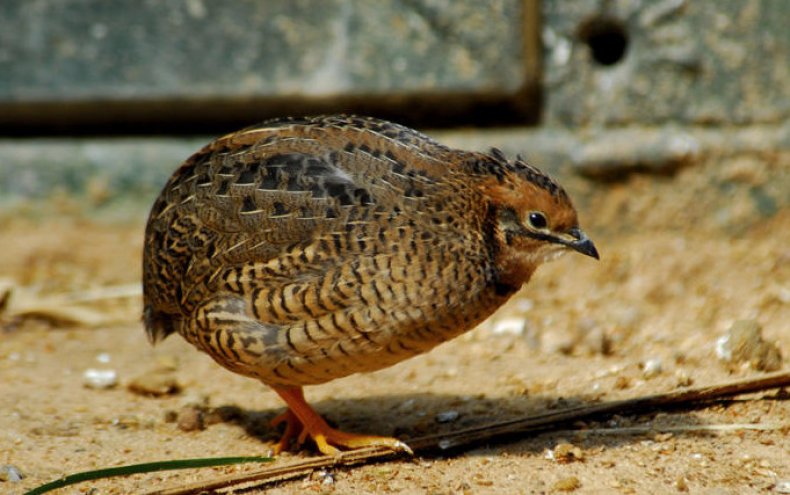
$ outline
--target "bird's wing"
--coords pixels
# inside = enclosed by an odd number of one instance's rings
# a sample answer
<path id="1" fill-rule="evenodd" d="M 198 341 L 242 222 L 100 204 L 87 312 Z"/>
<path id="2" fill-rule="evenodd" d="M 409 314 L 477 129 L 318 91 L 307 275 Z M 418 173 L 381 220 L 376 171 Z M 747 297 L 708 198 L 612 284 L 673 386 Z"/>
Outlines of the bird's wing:
<path id="1" fill-rule="evenodd" d="M 334 120 L 327 119 L 312 127 L 296 126 L 290 131 L 274 126 L 252 128 L 220 139 L 190 159 L 179 174 L 182 197 L 175 201 L 184 213 L 193 214 L 209 235 L 215 235 L 214 247 L 222 252 L 210 253 L 225 262 L 243 261 L 253 258 L 261 262 L 279 256 L 296 245 L 305 245 L 331 233 L 341 234 L 352 229 L 358 232 L 409 225 L 413 228 L 425 227 L 440 236 L 456 237 L 468 227 L 455 221 L 467 211 L 471 198 L 459 191 L 468 185 L 448 180 L 454 169 L 435 149 L 425 153 L 425 146 L 439 146 L 418 133 L 398 139 L 372 139 L 369 127 L 349 127 L 346 121 L 330 124 Z M 391 127 L 376 128 L 379 136 L 405 131 L 392 123 Z M 345 246 L 344 253 L 355 255 L 355 246 Z M 379 121 L 363 120 L 357 126 L 368 125 Z"/>

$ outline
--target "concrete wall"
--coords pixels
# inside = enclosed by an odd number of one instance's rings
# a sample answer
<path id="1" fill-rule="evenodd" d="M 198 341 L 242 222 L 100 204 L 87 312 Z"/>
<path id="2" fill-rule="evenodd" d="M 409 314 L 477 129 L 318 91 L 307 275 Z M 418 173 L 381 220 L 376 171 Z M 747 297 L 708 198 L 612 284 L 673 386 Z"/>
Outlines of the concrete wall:
<path id="1" fill-rule="evenodd" d="M 542 2 L 543 15 L 545 123 L 552 125 L 593 126 L 658 125 L 670 123 L 689 125 L 738 125 L 781 122 L 790 116 L 790 3 L 782 0 L 662 0 L 642 2 L 627 0 L 602 1 L 592 0 L 559 0 Z M 622 57 L 614 57 L 620 44 L 625 45 Z"/>
<path id="2" fill-rule="evenodd" d="M 53 130 L 78 131 L 84 127 L 106 131 L 99 126 L 120 126 L 119 134 L 149 127 L 158 131 L 204 129 L 259 120 L 274 115 L 372 109 L 416 122 L 427 117 L 457 120 L 474 113 L 499 112 L 498 119 L 536 119 L 539 58 L 537 2 L 517 0 L 433 0 L 429 1 L 363 0 L 271 0 L 265 1 L 177 0 L 162 2 L 131 0 L 4 0 L 0 8 L 0 126 L 17 133 L 21 125 L 32 133 Z"/>
<path id="3" fill-rule="evenodd" d="M 617 180 L 635 172 L 670 174 L 693 162 L 728 154 L 760 154 L 790 150 L 790 2 L 779 0 L 494 0 L 486 3 L 475 0 L 268 0 L 264 1 L 176 0 L 161 3 L 133 0 L 5 0 L 0 3 L 0 133 L 9 137 L 0 141 L 0 206 L 30 198 L 46 198 L 59 191 L 87 198 L 92 208 L 129 197 L 147 203 L 179 162 L 212 137 L 272 116 L 344 111 L 374 114 L 421 128 L 439 126 L 471 128 L 486 124 L 508 124 L 506 129 L 440 134 L 449 144 L 484 149 L 496 145 L 511 154 L 520 153 L 554 174 L 570 170 L 594 180 Z M 775 197 L 778 206 L 790 204 L 790 171 Z"/>

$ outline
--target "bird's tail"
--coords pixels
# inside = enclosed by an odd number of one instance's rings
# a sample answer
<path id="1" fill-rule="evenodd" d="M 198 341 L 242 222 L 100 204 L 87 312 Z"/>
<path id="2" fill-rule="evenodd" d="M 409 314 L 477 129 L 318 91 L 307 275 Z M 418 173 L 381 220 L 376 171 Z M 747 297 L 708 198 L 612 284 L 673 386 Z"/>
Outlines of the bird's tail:
<path id="1" fill-rule="evenodd" d="M 156 311 L 150 306 L 145 306 L 143 313 L 143 320 L 147 336 L 150 343 L 154 345 L 163 340 L 169 335 L 176 331 L 179 321 L 173 315 Z"/>

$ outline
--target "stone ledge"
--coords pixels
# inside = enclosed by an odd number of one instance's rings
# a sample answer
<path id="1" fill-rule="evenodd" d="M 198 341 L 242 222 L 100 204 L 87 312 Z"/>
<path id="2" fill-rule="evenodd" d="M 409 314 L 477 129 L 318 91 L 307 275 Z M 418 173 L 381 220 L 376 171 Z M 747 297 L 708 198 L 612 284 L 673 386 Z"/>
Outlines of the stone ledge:
<path id="1" fill-rule="evenodd" d="M 412 2 L 341 0 L 314 2 L 223 2 L 208 0 L 157 2 L 85 0 L 5 0 L 0 21 L 0 124 L 11 128 L 26 124 L 78 128 L 82 122 L 122 126 L 178 119 L 180 124 L 236 119 L 257 120 L 271 115 L 303 113 L 282 108 L 295 106 L 311 113 L 375 107 L 390 108 L 389 114 L 417 112 L 458 114 L 459 108 L 494 105 L 497 110 L 536 115 L 535 89 L 539 81 L 538 4 L 535 0 L 497 0 L 483 4 L 474 0 L 448 0 Z"/>
<path id="2" fill-rule="evenodd" d="M 509 156 L 522 155 L 530 162 L 555 175 L 572 174 L 603 182 L 625 178 L 634 173 L 671 174 L 681 166 L 687 166 L 711 157 L 782 152 L 790 152 L 790 120 L 783 125 L 722 128 L 660 127 L 601 130 L 580 135 L 563 128 L 476 129 L 447 131 L 427 131 L 429 135 L 450 146 L 485 151 L 492 147 L 500 148 Z M 54 139 L 0 140 L 0 208 L 28 199 L 44 199 L 59 194 L 87 198 L 100 205 L 124 198 L 149 204 L 175 168 L 190 155 L 209 141 L 211 137 L 178 138 Z M 790 199 L 790 179 L 784 187 Z"/>

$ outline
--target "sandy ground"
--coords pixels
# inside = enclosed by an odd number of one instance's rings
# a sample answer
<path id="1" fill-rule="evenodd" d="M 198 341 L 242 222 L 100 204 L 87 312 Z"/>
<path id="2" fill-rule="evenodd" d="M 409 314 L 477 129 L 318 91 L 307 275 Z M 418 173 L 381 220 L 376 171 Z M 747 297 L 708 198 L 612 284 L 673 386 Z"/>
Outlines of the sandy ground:
<path id="1" fill-rule="evenodd" d="M 542 268 L 522 292 L 481 327 L 424 355 L 377 373 L 354 376 L 307 390 L 308 399 L 332 422 L 345 429 L 407 438 L 481 424 L 566 405 L 616 399 L 726 381 L 761 372 L 717 359 L 716 342 L 739 319 L 758 322 L 768 347 L 790 356 L 790 210 L 764 199 L 787 193 L 788 156 L 768 156 L 698 164 L 670 178 L 635 177 L 621 183 L 596 187 L 579 179 L 567 182 L 602 256 L 600 263 L 581 256 L 568 256 Z M 277 396 L 260 384 L 225 371 L 176 336 L 151 349 L 138 320 L 139 296 L 61 306 L 53 297 L 75 291 L 90 299 L 97 288 L 116 287 L 134 292 L 140 278 L 141 222 L 108 223 L 73 214 L 22 215 L 6 212 L 0 221 L 0 275 L 11 296 L 0 324 L 0 465 L 12 465 L 26 476 L 21 482 L 0 481 L 0 493 L 18 494 L 67 473 L 125 464 L 192 457 L 266 454 L 279 435 L 267 423 L 284 408 Z M 773 392 L 703 410 L 623 417 L 585 425 L 599 434 L 548 433 L 445 456 L 420 458 L 333 471 L 269 488 L 267 493 L 589 493 L 779 493 L 790 484 L 790 400 Z M 244 466 L 148 474 L 84 483 L 58 493 L 136 493 L 258 467 Z M 129 391 L 128 385 L 146 372 L 167 367 L 181 392 L 154 398 Z M 106 389 L 85 388 L 84 373 L 90 368 L 117 372 L 119 385 Z M 561 463 L 548 455 L 561 442 L 576 445 L 582 458 Z M 316 455 L 310 448 L 284 455 L 275 462 Z M 207 411 L 202 429 L 188 415 L 196 409 Z M 622 427 L 652 427 L 652 432 L 626 434 Z M 746 425 L 732 430 L 708 429 L 717 425 Z"/>

